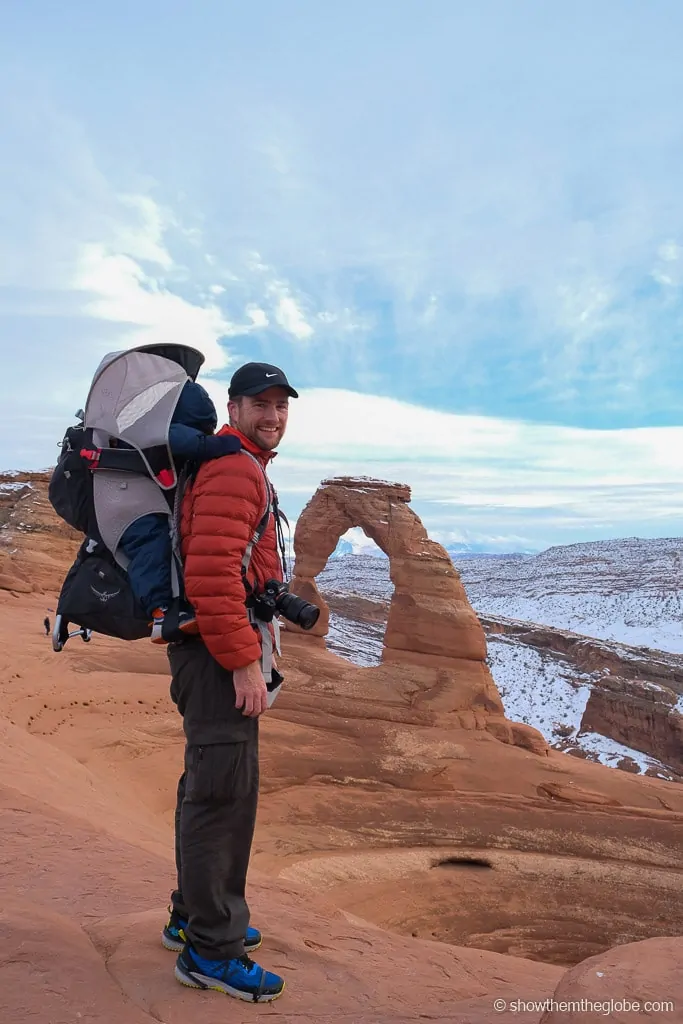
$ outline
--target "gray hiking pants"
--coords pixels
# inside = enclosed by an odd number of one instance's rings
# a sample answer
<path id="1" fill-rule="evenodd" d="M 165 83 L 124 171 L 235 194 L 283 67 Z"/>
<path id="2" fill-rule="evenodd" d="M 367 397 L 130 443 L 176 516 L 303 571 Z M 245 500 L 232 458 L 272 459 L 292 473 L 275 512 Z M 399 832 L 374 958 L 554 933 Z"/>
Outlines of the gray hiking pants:
<path id="1" fill-rule="evenodd" d="M 186 740 L 185 769 L 179 780 L 175 818 L 175 847 L 178 882 L 172 897 L 173 908 L 188 921 L 186 935 L 199 955 L 213 959 L 228 959 L 242 955 L 249 915 L 245 889 L 257 808 L 259 777 L 258 748 L 258 719 L 245 717 L 236 709 L 232 673 L 220 667 L 199 637 L 167 646 L 172 675 L 171 696 L 182 717 Z"/>

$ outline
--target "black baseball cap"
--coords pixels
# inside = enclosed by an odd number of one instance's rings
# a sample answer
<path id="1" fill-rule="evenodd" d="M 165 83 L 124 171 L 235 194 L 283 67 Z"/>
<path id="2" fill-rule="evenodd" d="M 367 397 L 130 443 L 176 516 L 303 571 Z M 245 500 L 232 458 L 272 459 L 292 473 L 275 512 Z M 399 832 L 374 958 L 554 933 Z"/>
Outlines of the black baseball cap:
<path id="1" fill-rule="evenodd" d="M 230 382 L 228 395 L 230 399 L 242 396 L 254 396 L 272 387 L 280 387 L 286 390 L 289 396 L 293 398 L 299 398 L 298 393 L 289 383 L 283 371 L 275 365 L 257 362 L 250 362 L 240 367 L 233 375 Z"/>

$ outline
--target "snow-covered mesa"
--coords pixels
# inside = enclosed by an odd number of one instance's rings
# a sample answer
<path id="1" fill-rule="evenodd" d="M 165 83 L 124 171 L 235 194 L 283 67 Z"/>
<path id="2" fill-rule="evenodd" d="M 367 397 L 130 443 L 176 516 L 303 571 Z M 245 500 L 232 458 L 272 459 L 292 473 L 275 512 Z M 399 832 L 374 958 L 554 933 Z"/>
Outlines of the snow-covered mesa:
<path id="1" fill-rule="evenodd" d="M 470 601 L 478 613 L 535 622 L 599 638 L 683 654 L 683 538 L 641 540 L 631 538 L 550 548 L 536 556 L 468 560 L 456 563 Z"/>

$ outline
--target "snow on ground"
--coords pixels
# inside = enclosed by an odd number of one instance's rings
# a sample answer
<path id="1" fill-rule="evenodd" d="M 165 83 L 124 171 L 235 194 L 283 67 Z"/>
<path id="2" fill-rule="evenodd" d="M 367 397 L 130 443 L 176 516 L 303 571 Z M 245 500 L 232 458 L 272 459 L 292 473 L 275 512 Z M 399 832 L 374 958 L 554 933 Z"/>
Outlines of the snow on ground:
<path id="1" fill-rule="evenodd" d="M 540 555 L 465 559 L 456 563 L 470 600 L 477 612 L 554 626 L 598 638 L 683 654 L 683 539 L 640 541 L 636 539 L 554 548 Z M 488 637 L 488 661 L 508 718 L 536 727 L 553 746 L 573 743 L 612 768 L 623 757 L 631 757 L 643 770 L 651 766 L 666 772 L 664 767 L 646 755 L 599 735 L 578 733 L 594 676 L 579 673 L 576 667 L 558 655 L 526 645 L 510 636 L 495 634 Z M 317 579 L 321 592 L 357 596 L 376 601 L 389 602 L 393 591 L 388 560 L 363 553 L 332 558 Z M 381 662 L 384 625 L 355 622 L 333 614 L 327 642 L 330 649 L 358 665 L 371 666 Z M 679 698 L 678 709 L 683 714 L 683 697 Z"/>
<path id="2" fill-rule="evenodd" d="M 501 696 L 507 718 L 513 721 L 523 722 L 539 730 L 551 746 L 556 747 L 567 740 L 596 757 L 599 762 L 614 768 L 623 757 L 631 757 L 643 772 L 651 767 L 666 773 L 668 769 L 660 762 L 642 752 L 619 743 L 598 733 L 579 732 L 582 718 L 590 694 L 591 684 L 601 673 L 588 674 L 580 673 L 564 659 L 549 652 L 542 652 L 503 636 L 496 635 L 488 638 L 488 664 Z M 683 706 L 683 697 L 678 704 Z"/>
<path id="3" fill-rule="evenodd" d="M 316 579 L 317 584 L 322 593 L 328 592 L 340 595 L 349 595 L 377 601 L 389 601 L 394 590 L 389 575 L 389 560 L 365 554 L 354 555 L 347 554 L 329 560 L 326 566 Z"/>
<path id="4" fill-rule="evenodd" d="M 556 742 L 558 737 L 552 730 L 558 726 L 570 726 L 574 734 L 578 730 L 591 690 L 590 684 L 594 676 L 579 673 L 562 658 L 497 635 L 488 638 L 488 664 L 503 701 L 506 717 L 514 721 L 523 722 L 539 730 L 550 743 Z M 577 680 L 578 686 L 571 681 Z"/>
<path id="5" fill-rule="evenodd" d="M 381 660 L 385 628 L 384 624 L 359 622 L 331 613 L 329 623 L 329 629 L 326 639 L 326 644 L 329 649 L 354 664 L 364 667 L 370 667 L 379 664 Z"/>
<path id="6" fill-rule="evenodd" d="M 566 594 L 544 595 L 537 598 L 526 598 L 519 596 L 500 598 L 469 594 L 473 606 L 478 613 L 535 622 L 597 638 L 676 653 L 683 653 L 683 592 L 657 595 L 642 589 L 623 594 Z M 462 572 L 463 582 L 467 590 L 466 573 Z"/>
<path id="7" fill-rule="evenodd" d="M 603 639 L 683 654 L 683 538 L 648 539 L 627 538 L 551 548 L 535 556 L 505 556 L 498 558 L 454 560 L 471 603 L 478 613 L 535 622 Z"/>
<path id="8" fill-rule="evenodd" d="M 587 732 L 579 734 L 579 744 L 582 749 L 596 755 L 599 762 L 609 767 L 615 767 L 622 758 L 629 757 L 638 764 L 641 774 L 650 768 L 666 771 L 666 767 L 651 757 L 644 753 L 624 745 L 599 733 Z"/>
<path id="9" fill-rule="evenodd" d="M 554 547 L 536 556 L 453 557 L 470 602 L 479 614 L 539 623 L 593 637 L 675 653 L 683 653 L 683 538 L 648 540 L 629 539 Z M 318 579 L 321 589 L 341 594 L 353 594 L 375 600 L 388 600 L 392 592 L 388 559 L 373 557 L 367 545 L 360 554 L 343 553 L 330 560 Z"/>
<path id="10" fill-rule="evenodd" d="M 24 489 L 32 490 L 32 487 L 30 483 L 19 481 L 5 481 L 0 483 L 0 495 L 5 494 L 9 494 L 20 491 Z"/>
<path id="11" fill-rule="evenodd" d="M 622 758 L 629 757 L 639 766 L 641 773 L 651 767 L 667 774 L 667 767 L 643 753 L 596 733 L 580 733 L 579 729 L 590 691 L 591 683 L 599 674 L 580 673 L 563 658 L 550 652 L 540 651 L 501 634 L 488 637 L 488 664 L 501 696 L 506 716 L 510 720 L 525 723 L 539 730 L 551 746 L 562 748 L 568 742 L 586 751 L 601 763 L 614 768 Z M 332 613 L 326 643 L 331 651 L 362 667 L 371 667 L 380 663 L 385 629 L 382 623 L 358 622 Z M 683 696 L 678 700 L 678 708 L 683 714 Z"/>

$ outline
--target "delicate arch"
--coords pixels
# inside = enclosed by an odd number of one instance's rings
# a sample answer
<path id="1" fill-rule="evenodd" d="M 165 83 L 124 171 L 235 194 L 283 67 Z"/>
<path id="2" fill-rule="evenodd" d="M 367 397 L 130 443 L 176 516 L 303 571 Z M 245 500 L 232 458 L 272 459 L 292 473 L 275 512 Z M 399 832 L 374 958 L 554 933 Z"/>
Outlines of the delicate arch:
<path id="1" fill-rule="evenodd" d="M 388 556 L 394 591 L 390 606 L 381 666 L 354 670 L 380 678 L 395 667 L 396 690 L 409 707 L 392 707 L 392 714 L 439 726 L 485 730 L 499 741 L 518 745 L 544 756 L 549 747 L 536 729 L 506 720 L 500 696 L 486 664 L 486 643 L 483 629 L 468 600 L 458 574 L 445 548 L 429 539 L 420 518 L 409 508 L 410 488 L 405 485 L 367 478 L 342 477 L 324 480 L 299 517 L 294 538 L 295 568 L 292 591 L 321 607 L 321 616 L 313 632 L 324 637 L 329 627 L 329 609 L 314 583 L 342 536 L 350 528 L 360 526 Z M 369 686 L 372 676 L 363 675 Z"/>
<path id="2" fill-rule="evenodd" d="M 486 644 L 482 627 L 467 598 L 458 574 L 446 550 L 440 545 L 430 540 L 420 519 L 408 506 L 412 493 L 407 485 L 366 478 L 340 477 L 324 480 L 299 517 L 294 537 L 295 569 L 292 591 L 321 607 L 321 616 L 313 632 L 320 637 L 326 635 L 329 624 L 329 610 L 315 583 L 315 578 L 323 569 L 341 537 L 351 527 L 360 527 L 389 558 L 394 593 L 391 601 L 384 643 L 383 660 L 391 660 L 392 651 L 484 662 L 486 657 Z"/>

